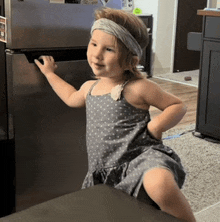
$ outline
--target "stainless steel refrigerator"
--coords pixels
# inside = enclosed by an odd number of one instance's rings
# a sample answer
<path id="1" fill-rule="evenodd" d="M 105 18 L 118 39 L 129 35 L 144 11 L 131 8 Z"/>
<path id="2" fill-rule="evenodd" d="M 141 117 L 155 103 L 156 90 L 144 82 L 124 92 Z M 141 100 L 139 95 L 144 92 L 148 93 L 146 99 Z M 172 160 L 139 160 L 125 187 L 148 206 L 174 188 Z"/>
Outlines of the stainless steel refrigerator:
<path id="1" fill-rule="evenodd" d="M 34 63 L 34 59 L 42 55 L 52 55 L 58 65 L 57 74 L 77 88 L 84 82 L 91 78 L 91 70 L 86 59 L 86 52 L 90 34 L 90 28 L 93 21 L 94 9 L 105 5 L 109 7 L 121 9 L 122 5 L 121 0 L 81 0 L 69 0 L 0 0 L 0 6 L 1 13 L 0 24 L 1 39 L 0 48 L 0 130 L 1 160 L 1 172 L 5 187 L 2 192 L 1 202 L 6 207 L 1 214 L 1 217 L 15 210 L 18 211 L 41 202 L 54 198 L 61 195 L 79 190 L 87 171 L 87 159 L 85 139 L 85 109 L 70 109 L 59 99 Z"/>

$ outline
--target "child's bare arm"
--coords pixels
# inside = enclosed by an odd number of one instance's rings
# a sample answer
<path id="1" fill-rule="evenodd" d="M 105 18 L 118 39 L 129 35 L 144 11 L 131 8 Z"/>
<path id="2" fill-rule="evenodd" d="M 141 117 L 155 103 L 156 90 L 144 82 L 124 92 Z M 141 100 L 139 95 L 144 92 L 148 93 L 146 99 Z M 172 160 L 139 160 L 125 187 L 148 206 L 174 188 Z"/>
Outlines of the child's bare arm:
<path id="1" fill-rule="evenodd" d="M 49 56 L 41 56 L 42 61 L 43 59 L 44 64 L 41 64 L 38 60 L 34 60 L 36 64 L 47 79 L 49 83 L 57 95 L 62 99 L 64 103 L 71 107 L 83 107 L 85 104 L 85 86 L 82 86 L 78 92 L 72 85 L 71 85 L 66 82 L 53 72 L 56 70 L 57 66 L 54 61 L 53 57 Z"/>
<path id="2" fill-rule="evenodd" d="M 186 107 L 180 99 L 173 95 L 168 93 L 163 90 L 155 83 L 147 80 L 147 85 L 145 85 L 145 90 L 147 88 L 148 93 L 143 93 L 147 91 L 142 89 L 142 95 L 147 104 L 148 104 L 157 108 L 163 112 L 156 117 L 155 117 L 150 121 L 148 125 L 148 129 L 152 135 L 159 139 L 161 139 L 162 135 L 162 133 L 173 127 L 178 123 L 179 123 L 185 114 L 187 109 L 186 108 Z"/>

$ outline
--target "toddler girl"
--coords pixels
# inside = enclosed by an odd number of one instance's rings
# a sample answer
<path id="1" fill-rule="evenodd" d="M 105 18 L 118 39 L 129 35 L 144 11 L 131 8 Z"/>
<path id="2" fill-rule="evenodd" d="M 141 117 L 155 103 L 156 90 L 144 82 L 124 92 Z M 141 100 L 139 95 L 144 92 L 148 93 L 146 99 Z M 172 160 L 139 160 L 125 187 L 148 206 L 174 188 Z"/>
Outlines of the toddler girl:
<path id="1" fill-rule="evenodd" d="M 174 126 L 181 120 L 186 111 L 184 104 L 176 97 L 162 90 L 158 85 L 147 79 L 138 71 L 136 67 L 140 60 L 143 48 L 147 46 L 148 40 L 147 28 L 141 20 L 134 15 L 121 10 L 103 8 L 95 11 L 95 21 L 91 30 L 91 37 L 87 52 L 87 58 L 96 79 L 85 82 L 78 91 L 54 73 L 57 67 L 52 56 L 41 56 L 44 62 L 43 66 L 37 59 L 35 62 L 45 76 L 55 92 L 68 106 L 76 108 L 86 106 L 87 124 L 87 146 L 89 165 L 89 169 L 83 184 L 82 189 L 101 183 L 120 189 L 143 201 L 152 202 L 162 210 L 174 216 L 187 221 L 195 221 L 191 208 L 180 190 L 184 182 L 185 174 L 179 158 L 173 150 L 162 143 L 162 133 Z M 163 112 L 151 121 L 149 113 L 150 106 L 156 107 Z"/>

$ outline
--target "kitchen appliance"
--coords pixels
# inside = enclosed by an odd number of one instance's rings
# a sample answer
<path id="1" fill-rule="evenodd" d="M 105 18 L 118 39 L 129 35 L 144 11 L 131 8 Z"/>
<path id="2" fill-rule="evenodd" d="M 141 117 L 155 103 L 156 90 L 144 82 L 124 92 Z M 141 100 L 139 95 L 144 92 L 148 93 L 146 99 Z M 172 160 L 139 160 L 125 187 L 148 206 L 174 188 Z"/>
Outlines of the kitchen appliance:
<path id="1" fill-rule="evenodd" d="M 94 19 L 93 15 L 94 9 L 105 6 L 119 9 L 123 8 L 121 0 L 41 0 L 0 0 L 0 7 L 1 14 L 0 23 L 1 40 L 0 45 L 0 134 L 1 156 L 1 172 L 4 188 L 1 192 L 2 207 L 0 214 L 2 216 L 21 210 L 36 204 L 80 189 L 87 170 L 87 160 L 85 140 L 85 109 L 71 109 L 61 101 L 51 88 L 46 79 L 34 63 L 34 59 L 42 55 L 53 55 L 58 66 L 56 73 L 62 78 L 73 85 L 78 89 L 86 80 L 91 79 L 91 70 L 86 59 L 86 51 L 90 36 L 90 28 Z"/>
<path id="2" fill-rule="evenodd" d="M 147 47 L 143 50 L 143 54 L 138 66 L 139 70 L 143 72 L 146 72 L 148 78 L 152 77 L 152 48 L 153 40 L 152 36 L 153 30 L 153 15 L 151 14 L 146 14 L 144 15 L 138 15 L 139 18 L 142 19 L 142 20 L 146 26 L 148 30 L 149 42 Z"/>

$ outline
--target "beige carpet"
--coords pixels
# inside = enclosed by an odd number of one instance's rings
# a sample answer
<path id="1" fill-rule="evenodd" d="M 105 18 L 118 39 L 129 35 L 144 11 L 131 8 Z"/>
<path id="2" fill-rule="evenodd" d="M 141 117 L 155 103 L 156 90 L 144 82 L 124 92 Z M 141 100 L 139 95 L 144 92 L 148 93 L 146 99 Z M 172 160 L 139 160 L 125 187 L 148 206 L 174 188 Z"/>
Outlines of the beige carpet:
<path id="1" fill-rule="evenodd" d="M 163 134 L 163 138 L 166 138 L 171 135 L 171 139 L 167 139 L 163 140 L 164 144 L 169 146 L 177 152 L 181 159 L 187 173 L 187 178 L 184 186 L 182 190 L 184 194 L 187 198 L 194 212 L 198 212 L 216 203 L 220 202 L 220 144 L 209 142 L 199 138 L 193 136 L 192 132 L 195 128 L 195 124 L 188 126 L 184 128 L 176 129 L 172 129 Z M 183 136 L 179 134 L 184 133 Z"/>

